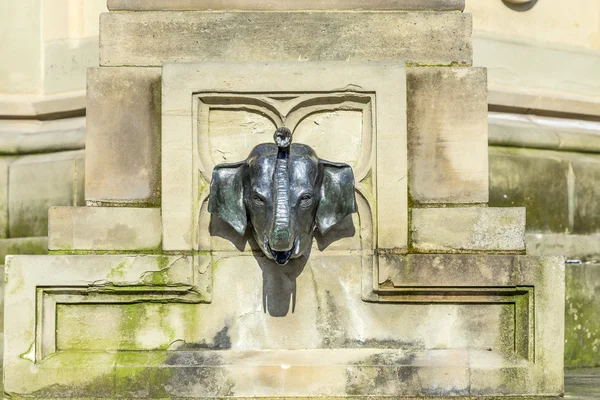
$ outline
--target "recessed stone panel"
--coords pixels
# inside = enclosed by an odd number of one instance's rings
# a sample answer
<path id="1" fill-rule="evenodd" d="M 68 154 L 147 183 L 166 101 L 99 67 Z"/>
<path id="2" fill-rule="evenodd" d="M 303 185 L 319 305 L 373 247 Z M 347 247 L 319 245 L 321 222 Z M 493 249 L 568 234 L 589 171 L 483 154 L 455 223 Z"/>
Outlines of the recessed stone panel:
<path id="1" fill-rule="evenodd" d="M 235 243 L 241 238 L 214 225 L 218 222 L 207 213 L 205 208 L 213 169 L 218 163 L 244 161 L 255 145 L 271 141 L 276 127 L 285 126 L 293 131 L 295 143 L 304 143 L 312 146 L 320 158 L 351 164 L 354 172 L 360 226 L 355 226 L 350 235 L 355 239 L 349 247 L 366 251 L 378 247 L 406 251 L 408 223 L 405 103 L 405 76 L 402 63 L 205 63 L 201 64 L 167 64 L 163 69 L 163 194 L 162 205 L 163 227 L 163 250 L 225 250 L 234 248 L 226 242 Z M 244 249 L 246 240 L 242 238 L 235 247 Z M 215 243 L 214 237 L 226 238 Z M 376 182 L 387 182 L 379 187 Z"/>
<path id="2" fill-rule="evenodd" d="M 410 177 L 410 193 L 414 203 L 488 203 L 488 160 L 487 81 L 486 70 L 482 68 L 409 68 L 408 73 L 408 121 Z"/>
<path id="3" fill-rule="evenodd" d="M 169 62 L 247 61 L 401 61 L 429 65 L 470 65 L 472 60 L 471 39 L 471 15 L 456 12 L 231 12 L 126 12 L 113 12 L 102 14 L 100 20 L 100 66 L 159 66 Z"/>

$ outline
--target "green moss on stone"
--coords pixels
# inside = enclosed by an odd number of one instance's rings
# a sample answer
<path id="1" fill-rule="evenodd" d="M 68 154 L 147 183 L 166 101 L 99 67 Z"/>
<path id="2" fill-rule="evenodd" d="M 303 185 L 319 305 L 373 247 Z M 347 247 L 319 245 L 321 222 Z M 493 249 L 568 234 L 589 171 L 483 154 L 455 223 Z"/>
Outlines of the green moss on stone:
<path id="1" fill-rule="evenodd" d="M 597 294 L 600 289 L 600 277 L 596 274 L 600 273 L 600 265 L 568 265 L 566 271 L 566 296 L 565 319 L 565 368 L 600 367 L 600 299 Z"/>

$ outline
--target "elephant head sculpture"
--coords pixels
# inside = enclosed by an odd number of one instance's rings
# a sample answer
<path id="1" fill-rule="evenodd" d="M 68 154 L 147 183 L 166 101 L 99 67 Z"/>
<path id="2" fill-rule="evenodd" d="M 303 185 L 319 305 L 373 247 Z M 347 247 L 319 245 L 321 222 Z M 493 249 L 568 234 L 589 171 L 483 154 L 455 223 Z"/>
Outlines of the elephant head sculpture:
<path id="1" fill-rule="evenodd" d="M 275 133 L 275 143 L 264 143 L 255 147 L 245 161 L 234 163 L 217 165 L 213 171 L 208 210 L 229 224 L 241 235 L 245 234 L 248 224 L 252 226 L 254 238 L 264 254 L 280 265 L 286 265 L 291 258 L 300 257 L 310 249 L 314 230 L 318 229 L 323 235 L 349 214 L 356 212 L 353 171 L 349 165 L 321 160 L 309 146 L 301 144 L 292 144 L 292 133 L 286 128 L 279 128 Z"/>

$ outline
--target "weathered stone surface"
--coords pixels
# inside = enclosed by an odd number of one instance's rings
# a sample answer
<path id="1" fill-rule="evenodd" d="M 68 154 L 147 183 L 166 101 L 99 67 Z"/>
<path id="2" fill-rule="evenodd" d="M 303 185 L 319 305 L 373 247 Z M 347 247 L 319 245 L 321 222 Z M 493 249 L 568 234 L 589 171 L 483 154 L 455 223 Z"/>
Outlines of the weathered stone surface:
<path id="1" fill-rule="evenodd" d="M 490 287 L 516 286 L 518 281 L 519 265 L 515 256 L 511 255 L 447 255 L 434 254 L 430 255 L 414 255 L 402 256 L 392 255 L 379 257 L 379 285 L 392 285 L 396 287 L 421 287 L 425 285 L 436 287 L 458 287 L 462 286 L 473 287 Z"/>
<path id="2" fill-rule="evenodd" d="M 572 166 L 574 180 L 573 195 L 571 207 L 572 217 L 573 223 L 572 232 L 578 234 L 600 234 L 600 155 L 577 155 L 573 157 Z"/>
<path id="3" fill-rule="evenodd" d="M 596 51 L 588 51 L 571 47 L 564 49 L 554 46 L 549 46 L 547 36 L 543 37 L 543 42 L 515 40 L 504 35 L 491 35 L 483 33 L 478 33 L 473 36 L 474 58 L 474 65 L 488 68 L 489 80 L 489 104 L 517 108 L 524 110 L 540 110 L 561 113 L 582 114 L 596 116 L 600 115 L 600 57 Z M 551 30 L 564 37 L 565 30 L 555 27 Z M 513 17 L 519 14 L 526 19 L 530 13 L 518 13 L 508 10 Z M 530 25 L 539 28 L 542 26 L 528 20 L 528 24 L 518 24 L 522 26 Z M 559 21 L 567 20 L 561 16 L 555 19 Z M 551 4 L 547 3 L 546 10 L 552 9 Z M 546 29 L 536 29 L 538 33 Z M 581 33 L 586 31 L 578 27 Z M 494 13 L 494 19 L 499 17 Z M 499 7 L 504 7 L 500 2 Z"/>
<path id="4" fill-rule="evenodd" d="M 81 150 L 37 155 L 24 156 L 11 163 L 9 170 L 9 223 L 10 237 L 23 237 L 46 236 L 48 230 L 47 215 L 49 207 L 60 205 L 69 206 L 83 204 L 85 156 L 85 152 Z"/>
<path id="5" fill-rule="evenodd" d="M 48 242 L 47 237 L 28 237 L 26 238 L 18 238 L 0 239 L 0 265 L 4 265 L 4 260 L 7 255 L 42 255 L 48 253 Z"/>
<path id="6" fill-rule="evenodd" d="M 555 150 L 574 151 L 589 153 L 600 153 L 600 123 L 598 122 L 545 117 L 531 115 L 491 112 L 488 117 L 489 125 L 489 145 L 525 148 L 531 148 Z"/>
<path id="7" fill-rule="evenodd" d="M 0 116 L 7 118 L 13 118 L 17 117 L 24 118 L 32 118 L 55 117 L 63 113 L 79 113 L 86 108 L 86 94 L 84 90 L 81 90 L 73 92 L 63 93 L 52 95 L 12 95 L 8 96 L 0 95 Z"/>
<path id="8" fill-rule="evenodd" d="M 112 207 L 107 208 L 95 207 L 52 207 L 49 211 L 49 225 L 48 248 L 52 250 L 120 250 L 143 251 L 160 249 L 162 235 L 161 210 L 157 208 L 134 208 Z"/>
<path id="9" fill-rule="evenodd" d="M 465 0 L 371 0 L 367 2 L 359 0 L 296 0 L 292 1 L 230 0 L 149 0 L 142 1 L 119 0 L 108 0 L 108 9 L 114 11 L 174 10 L 183 11 L 205 11 L 230 10 L 275 11 L 300 10 L 421 10 L 452 11 L 462 11 L 465 6 Z"/>
<path id="10" fill-rule="evenodd" d="M 97 68 L 88 70 L 88 88 L 86 186 L 86 200 L 92 204 L 116 203 L 133 204 L 156 204 L 160 202 L 160 111 L 161 107 L 160 70 L 140 68 Z"/>
<path id="11" fill-rule="evenodd" d="M 9 233 L 9 205 L 8 207 L 9 193 L 8 189 L 9 181 L 9 167 L 15 158 L 3 156 L 4 157 L 0 157 L 0 238 L 8 237 Z"/>
<path id="12" fill-rule="evenodd" d="M 508 208 L 468 207 L 470 208 L 436 208 L 412 209 L 411 230 L 412 248 L 419 252 L 466 252 L 473 251 L 504 252 L 525 251 L 524 237 L 525 233 L 525 208 Z"/>
<path id="13" fill-rule="evenodd" d="M 573 180 L 569 173 L 569 162 L 562 157 L 560 152 L 539 150 L 489 147 L 490 161 L 490 206 L 499 207 L 526 207 L 527 217 L 527 231 L 532 232 L 565 232 L 569 227 L 569 189 L 573 184 Z"/>
<path id="14" fill-rule="evenodd" d="M 48 121 L 28 120 L 4 120 L 0 121 L 0 154 L 21 154 L 55 152 L 71 150 L 77 150 L 85 148 L 85 141 L 86 121 L 85 117 L 78 117 L 76 118 L 68 118 Z"/>
<path id="15" fill-rule="evenodd" d="M 579 400 L 595 400 L 600 397 L 600 368 L 580 368 L 578 369 L 566 369 L 564 378 L 565 382 L 565 398 Z"/>
<path id="16" fill-rule="evenodd" d="M 579 235 L 542 233 L 528 233 L 525 238 L 526 244 L 527 254 L 538 256 L 547 255 L 565 255 L 568 260 L 579 260 L 583 262 L 600 262 L 600 235 Z"/>
<path id="17" fill-rule="evenodd" d="M 218 161 L 242 161 L 251 149 L 250 145 L 259 142 L 271 142 L 275 125 L 289 125 L 290 130 L 298 127 L 300 141 L 316 136 L 314 128 L 302 126 L 304 118 L 317 111 L 337 120 L 338 127 L 354 123 L 360 124 L 337 141 L 347 148 L 335 154 L 330 147 L 323 156 L 333 155 L 333 161 L 348 161 L 354 168 L 359 214 L 363 219 L 364 232 L 352 232 L 351 236 L 369 239 L 362 249 L 385 248 L 406 251 L 408 240 L 408 204 L 407 191 L 405 72 L 404 63 L 328 62 L 285 63 L 232 63 L 166 64 L 163 69 L 162 188 L 163 250 L 214 250 L 210 237 L 211 220 L 203 205 L 207 199 L 213 168 Z M 234 121 L 232 110 L 250 110 L 267 121 L 257 123 L 257 117 L 248 117 L 248 113 L 238 113 L 244 124 L 232 125 L 223 133 L 223 120 Z M 213 115 L 210 108 L 231 110 L 227 118 Z M 268 129 L 270 123 L 272 128 L 265 134 L 256 134 L 255 130 Z M 374 172 L 381 184 L 375 188 L 373 180 Z M 354 111 L 342 117 L 334 112 Z M 327 148 L 327 140 L 317 144 L 320 148 Z M 360 139 L 360 151 L 353 143 Z M 281 95 L 291 98 L 281 102 Z M 327 119 L 319 120 L 329 126 Z M 371 224 L 377 224 L 377 231 Z"/>
<path id="18" fill-rule="evenodd" d="M 167 62 L 244 61 L 347 61 L 352 60 L 393 61 L 404 60 L 410 63 L 449 65 L 457 63 L 467 65 L 471 64 L 471 18 L 469 14 L 455 13 L 355 12 L 267 12 L 152 12 L 148 13 L 113 12 L 101 15 L 100 66 L 159 66 Z"/>
<path id="19" fill-rule="evenodd" d="M 410 189 L 411 198 L 416 203 L 488 203 L 488 164 L 487 149 L 488 145 L 487 128 L 487 78 L 485 68 L 410 68 L 408 75 L 408 113 Z"/>
<path id="20" fill-rule="evenodd" d="M 311 257 L 307 263 L 278 267 L 259 256 L 231 257 L 231 253 L 213 254 L 214 285 L 213 304 L 201 304 L 188 287 L 194 280 L 191 257 L 121 256 L 15 257 L 9 258 L 6 305 L 7 318 L 16 322 L 6 329 L 6 391 L 15 395 L 36 393 L 57 397 L 69 393 L 114 396 L 176 397 L 331 396 L 368 395 L 391 396 L 514 394 L 558 395 L 562 388 L 562 341 L 564 294 L 563 258 L 511 256 L 438 256 L 447 261 L 461 260 L 473 268 L 441 270 L 442 275 L 456 273 L 466 279 L 455 288 L 471 293 L 459 299 L 428 299 L 408 304 L 380 304 L 361 301 L 361 255 Z M 409 255 L 410 265 L 421 266 L 432 274 L 441 266 L 431 262 L 435 255 Z M 412 279 L 418 291 L 441 289 L 418 270 Z M 479 267 L 486 257 L 497 257 L 491 265 L 501 267 L 499 276 Z M 535 359 L 514 349 L 522 342 L 535 345 Z M 507 381 L 514 371 L 525 374 L 527 380 Z M 533 336 L 522 337 L 522 323 Z M 499 285 L 490 290 L 486 287 L 491 281 Z M 467 286 L 475 282 L 485 286 L 475 288 Z M 36 315 L 42 316 L 36 330 Z"/>
<path id="21" fill-rule="evenodd" d="M 600 296 L 600 264 L 566 264 L 566 312 L 565 317 L 566 321 L 565 334 L 565 368 L 592 367 L 600 366 Z"/>

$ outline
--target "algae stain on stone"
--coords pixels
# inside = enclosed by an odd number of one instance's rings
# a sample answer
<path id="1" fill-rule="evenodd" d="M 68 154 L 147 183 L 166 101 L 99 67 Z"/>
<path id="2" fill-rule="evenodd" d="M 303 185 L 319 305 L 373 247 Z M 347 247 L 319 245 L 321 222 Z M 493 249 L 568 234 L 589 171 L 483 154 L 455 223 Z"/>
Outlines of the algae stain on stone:
<path id="1" fill-rule="evenodd" d="M 121 280 L 125 278 L 126 268 L 126 262 L 124 261 L 112 268 L 110 272 L 107 277 L 109 281 L 116 281 Z"/>
<path id="2" fill-rule="evenodd" d="M 33 342 L 30 346 L 28 350 L 24 353 L 19 355 L 19 358 L 35 363 L 35 342 Z"/>

